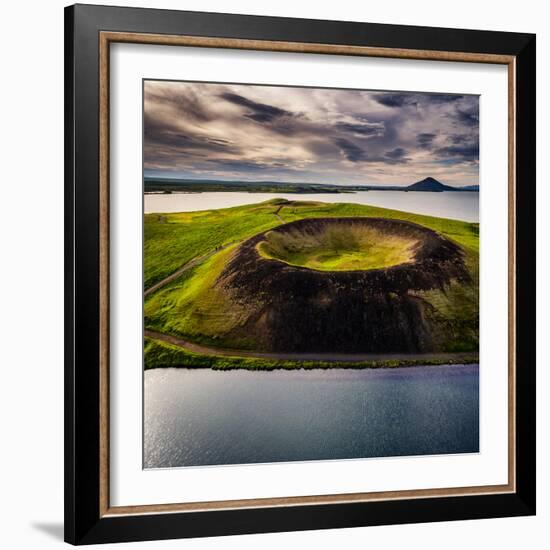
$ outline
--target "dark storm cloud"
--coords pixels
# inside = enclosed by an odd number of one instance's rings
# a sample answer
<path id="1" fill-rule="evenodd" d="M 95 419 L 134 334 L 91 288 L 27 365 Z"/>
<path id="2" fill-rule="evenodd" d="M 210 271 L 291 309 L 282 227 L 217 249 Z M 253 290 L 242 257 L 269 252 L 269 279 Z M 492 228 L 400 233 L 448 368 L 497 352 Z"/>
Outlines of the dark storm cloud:
<path id="1" fill-rule="evenodd" d="M 479 144 L 473 144 L 471 145 L 463 145 L 465 146 L 455 145 L 441 148 L 434 150 L 437 156 L 456 160 L 457 161 L 464 161 L 469 162 L 476 161 L 479 156 Z"/>
<path id="2" fill-rule="evenodd" d="M 416 103 L 416 95 L 408 93 L 382 93 L 375 95 L 375 100 L 382 105 L 389 107 L 395 108 L 402 107 L 406 105 L 412 105 Z"/>
<path id="3" fill-rule="evenodd" d="M 385 156 L 389 158 L 394 160 L 398 160 L 404 158 L 408 152 L 404 149 L 399 147 L 385 153 Z"/>
<path id="4" fill-rule="evenodd" d="M 309 151 L 314 154 L 315 157 L 325 157 L 332 156 L 341 150 L 333 141 L 323 139 L 323 136 L 315 136 L 303 141 L 304 147 Z"/>
<path id="5" fill-rule="evenodd" d="M 460 134 L 449 134 L 446 139 L 448 145 L 434 149 L 434 156 L 458 163 L 463 162 L 468 163 L 477 162 L 479 158 L 479 138 L 477 132 Z"/>
<path id="6" fill-rule="evenodd" d="M 202 149 L 206 151 L 225 151 L 238 152 L 237 148 L 231 145 L 229 141 L 221 138 L 215 138 L 208 136 L 202 136 L 194 135 L 192 131 L 182 131 L 173 121 L 165 121 L 157 119 L 146 113 L 144 117 L 144 138 L 145 146 L 150 145 L 163 145 L 176 149 L 195 150 Z"/>
<path id="7" fill-rule="evenodd" d="M 422 149 L 430 149 L 432 146 L 434 139 L 436 138 L 436 134 L 432 133 L 421 133 L 416 136 L 418 146 Z"/>
<path id="8" fill-rule="evenodd" d="M 411 105 L 414 106 L 430 104 L 440 104 L 453 103 L 461 100 L 464 96 L 451 94 L 431 94 L 409 93 L 395 93 L 379 93 L 375 95 L 375 100 L 382 105 L 393 108 L 398 108 Z"/>
<path id="9" fill-rule="evenodd" d="M 456 126 L 472 128 L 478 128 L 479 124 L 479 105 L 478 101 L 468 101 L 461 105 L 459 104 L 454 111 L 449 114 L 450 117 L 454 119 Z"/>
<path id="10" fill-rule="evenodd" d="M 479 118 L 478 97 L 465 95 L 300 88 L 268 86 L 146 81 L 144 88 L 144 167 L 148 174 L 210 178 L 353 183 L 409 183 L 430 175 L 450 184 L 476 184 L 478 177 L 479 138 L 478 131 Z"/>
<path id="11" fill-rule="evenodd" d="M 192 119 L 203 122 L 210 122 L 214 117 L 207 107 L 193 90 L 178 94 L 168 93 L 161 88 L 153 88 L 150 86 L 145 86 L 144 95 L 145 102 L 168 106 L 175 110 L 179 116 L 188 119 Z"/>
<path id="12" fill-rule="evenodd" d="M 355 163 L 381 163 L 391 165 L 408 163 L 410 159 L 406 157 L 407 151 L 402 148 L 396 148 L 390 151 L 386 151 L 383 155 L 377 155 L 369 156 L 367 152 L 355 143 L 344 138 L 336 138 L 335 141 L 336 145 L 340 148 L 342 155 L 349 161 Z"/>
<path id="13" fill-rule="evenodd" d="M 272 165 L 267 163 L 258 162 L 244 161 L 232 159 L 222 159 L 224 158 L 215 160 L 218 165 L 235 170 L 242 170 L 255 171 L 267 169 L 272 167 Z"/>
<path id="14" fill-rule="evenodd" d="M 434 104 L 453 103 L 461 100 L 465 97 L 461 95 L 451 94 L 425 94 L 425 98 L 427 102 Z"/>
<path id="15" fill-rule="evenodd" d="M 275 118 L 283 116 L 292 116 L 293 113 L 277 107 L 263 103 L 253 101 L 243 96 L 229 92 L 225 92 L 219 95 L 228 102 L 245 107 L 253 112 L 243 115 L 250 119 L 260 123 L 269 122 L 273 121 Z"/>
<path id="16" fill-rule="evenodd" d="M 471 138 L 466 134 L 452 134 L 447 137 L 447 141 L 455 145 L 467 143 Z"/>
<path id="17" fill-rule="evenodd" d="M 316 135 L 322 133 L 324 129 L 319 128 L 301 114 L 269 104 L 262 102 L 254 101 L 242 95 L 231 92 L 222 92 L 220 97 L 232 104 L 244 107 L 245 111 L 242 116 L 260 125 L 267 131 L 284 136 L 291 137 L 300 135 L 305 138 L 308 135 Z"/>
<path id="18" fill-rule="evenodd" d="M 478 111 L 473 109 L 465 110 L 457 109 L 455 115 L 458 121 L 465 126 L 477 126 L 479 123 L 479 115 Z"/>
<path id="19" fill-rule="evenodd" d="M 335 124 L 334 128 L 343 132 L 348 132 L 362 136 L 381 136 L 384 134 L 385 128 L 384 124 L 382 122 L 370 123 L 367 122 L 363 123 L 353 123 L 341 122 L 336 124 Z"/>
<path id="20" fill-rule="evenodd" d="M 153 116 L 150 112 L 144 114 L 144 149 L 145 167 L 168 167 L 173 164 L 176 158 L 178 163 L 184 162 L 190 164 L 215 155 L 241 155 L 240 148 L 236 146 L 226 139 L 197 133 L 193 128 L 182 128 L 174 119 L 168 120 Z"/>
<path id="21" fill-rule="evenodd" d="M 362 149 L 352 142 L 344 138 L 336 138 L 334 141 L 341 151 L 346 159 L 352 162 L 357 162 L 366 161 L 367 157 L 366 153 Z"/>

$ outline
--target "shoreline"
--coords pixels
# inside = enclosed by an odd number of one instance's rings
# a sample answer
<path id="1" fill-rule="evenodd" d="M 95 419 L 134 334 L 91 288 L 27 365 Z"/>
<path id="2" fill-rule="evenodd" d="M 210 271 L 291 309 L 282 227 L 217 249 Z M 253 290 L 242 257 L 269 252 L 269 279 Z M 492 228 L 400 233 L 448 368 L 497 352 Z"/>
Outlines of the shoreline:
<path id="1" fill-rule="evenodd" d="M 301 195 L 324 194 L 356 194 L 360 192 L 371 192 L 376 191 L 389 192 L 422 193 L 463 192 L 472 192 L 477 193 L 480 191 L 471 190 L 459 191 L 417 191 L 397 189 L 387 189 L 333 190 L 315 190 L 307 191 L 280 189 L 243 189 L 238 188 L 234 189 L 206 190 L 181 190 L 159 191 L 144 191 L 143 195 L 170 195 L 187 194 L 222 193 L 237 193 L 260 194 L 286 194 Z"/>
<path id="2" fill-rule="evenodd" d="M 278 371 L 307 371 L 320 370 L 324 371 L 337 370 L 378 370 L 407 369 L 429 367 L 461 367 L 473 365 L 479 365 L 479 361 L 473 361 L 469 362 L 452 362 L 432 363 L 428 362 L 396 364 L 372 365 L 358 365 L 353 363 L 328 365 L 315 364 L 310 366 L 297 365 L 293 366 L 256 367 L 236 366 L 229 366 L 225 367 L 215 366 L 211 366 L 165 365 L 144 367 L 144 372 L 149 371 L 162 369 L 193 370 L 232 371 L 240 370 L 269 372 Z"/>
<path id="3" fill-rule="evenodd" d="M 172 336 L 145 330 L 144 370 L 163 368 L 175 368 L 223 370 L 257 370 L 270 371 L 274 370 L 353 369 L 357 370 L 407 367 L 479 364 L 479 352 L 452 352 L 420 354 L 280 354 L 231 350 L 217 350 L 194 344 Z"/>
<path id="4" fill-rule="evenodd" d="M 207 368 L 218 370 L 247 369 L 251 370 L 332 369 L 337 368 L 368 369 L 438 365 L 475 364 L 480 362 L 476 339 L 465 329 L 448 338 L 437 339 L 438 353 L 362 353 L 346 354 L 347 348 L 340 348 L 344 353 L 322 353 L 318 352 L 290 353 L 256 351 L 258 342 L 245 340 L 249 350 L 240 349 L 241 340 L 237 338 L 219 338 L 203 336 L 219 333 L 204 330 L 201 324 L 209 321 L 208 315 L 223 312 L 228 304 L 214 302 L 191 323 L 179 322 L 177 317 L 170 317 L 173 323 L 167 323 L 161 312 L 165 299 L 171 291 L 161 291 L 164 282 L 173 282 L 198 259 L 204 271 L 213 267 L 199 260 L 226 243 L 229 234 L 235 237 L 235 242 L 248 239 L 259 229 L 275 226 L 274 215 L 283 223 L 297 223 L 310 218 L 318 221 L 321 209 L 324 218 L 355 217 L 367 214 L 419 224 L 444 236 L 449 234 L 468 254 L 472 264 L 468 269 L 476 273 L 478 229 L 471 223 L 389 210 L 351 203 L 331 203 L 311 206 L 301 201 L 268 201 L 259 205 L 244 206 L 236 209 L 220 209 L 204 213 L 195 224 L 199 230 L 204 231 L 205 221 L 211 221 L 216 230 L 202 248 L 188 242 L 189 224 L 185 223 L 185 231 L 177 242 L 184 256 L 173 254 L 170 258 L 180 258 L 184 265 L 177 266 L 174 259 L 167 261 L 157 253 L 156 261 L 150 268 L 170 275 L 163 278 L 157 275 L 155 285 L 145 290 L 146 297 L 144 315 L 145 329 L 144 368 Z M 464 300 L 457 303 L 451 287 L 445 298 L 453 307 L 446 317 L 467 322 L 474 318 L 475 311 L 462 311 Z M 189 310 L 194 311 L 194 301 L 205 296 L 205 288 L 213 283 L 207 279 L 186 298 Z M 399 339 L 382 345 L 370 346 L 366 349 L 391 350 L 402 346 Z M 177 223 L 190 221 L 183 215 L 183 222 L 175 214 L 170 230 L 178 227 Z M 326 342 L 318 345 L 316 349 L 336 349 Z M 293 349 L 294 345 L 278 345 L 279 350 Z M 223 327 L 227 331 L 233 327 L 230 318 Z M 158 219 L 149 216 L 149 224 L 159 224 Z M 198 256 L 191 257 L 191 245 Z M 474 300 L 476 288 L 472 286 L 471 295 Z M 239 232 L 241 225 L 235 225 L 237 219 L 245 229 Z M 156 229 L 162 230 L 165 226 L 160 224 Z M 437 294 L 426 299 L 440 298 Z M 199 279 L 205 274 L 197 271 Z"/>

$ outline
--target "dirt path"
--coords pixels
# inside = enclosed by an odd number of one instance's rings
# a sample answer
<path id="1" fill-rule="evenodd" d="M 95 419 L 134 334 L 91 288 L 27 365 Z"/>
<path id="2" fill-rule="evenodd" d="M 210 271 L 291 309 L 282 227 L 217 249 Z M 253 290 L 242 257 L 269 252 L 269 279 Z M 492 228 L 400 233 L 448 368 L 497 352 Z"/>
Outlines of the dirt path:
<path id="1" fill-rule="evenodd" d="M 144 296 L 147 296 L 158 290 L 174 280 L 188 270 L 194 267 L 203 261 L 209 258 L 214 254 L 235 243 L 229 243 L 201 256 L 196 257 L 185 264 L 175 272 L 150 287 L 144 291 Z M 281 223 L 282 224 L 286 223 L 279 214 L 284 205 L 280 205 L 274 213 L 274 214 Z"/>
<path id="2" fill-rule="evenodd" d="M 478 362 L 478 354 L 470 353 L 431 353 L 419 354 L 397 353 L 392 354 L 374 353 L 351 353 L 353 354 L 312 352 L 306 353 L 284 353 L 260 352 L 212 347 L 197 344 L 178 337 L 145 329 L 144 336 L 176 346 L 188 351 L 210 356 L 243 357 L 284 361 L 360 362 L 365 361 L 380 361 L 393 360 L 404 361 L 408 360 L 417 362 L 424 360 L 428 362 L 438 361 L 471 362 Z M 151 294 L 176 279 L 185 272 L 211 257 L 216 253 L 235 243 L 228 243 L 201 256 L 195 257 L 169 276 L 150 287 L 144 292 L 144 296 Z M 280 205 L 273 213 L 282 224 L 288 223 L 278 214 L 285 205 Z"/>
<path id="3" fill-rule="evenodd" d="M 190 269 L 194 267 L 203 261 L 209 258 L 216 253 L 220 251 L 225 249 L 233 243 L 229 243 L 200 256 L 196 257 L 191 260 L 185 264 L 179 269 L 167 277 L 150 287 L 144 291 L 144 296 L 148 296 L 150 294 L 163 287 L 177 278 L 185 272 Z"/>
<path id="4" fill-rule="evenodd" d="M 277 218 L 282 224 L 286 223 L 279 214 L 279 213 L 284 206 L 285 205 L 280 205 L 274 213 L 274 214 Z"/>
<path id="5" fill-rule="evenodd" d="M 144 336 L 171 344 L 191 352 L 214 356 L 239 357 L 248 357 L 277 360 L 304 361 L 351 362 L 382 360 L 412 360 L 417 361 L 425 359 L 426 361 L 441 360 L 455 360 L 459 357 L 464 360 L 477 361 L 477 354 L 436 353 L 428 354 L 385 354 L 363 353 L 346 354 L 338 353 L 280 353 L 258 352 L 209 347 L 190 342 L 181 338 L 145 329 Z"/>

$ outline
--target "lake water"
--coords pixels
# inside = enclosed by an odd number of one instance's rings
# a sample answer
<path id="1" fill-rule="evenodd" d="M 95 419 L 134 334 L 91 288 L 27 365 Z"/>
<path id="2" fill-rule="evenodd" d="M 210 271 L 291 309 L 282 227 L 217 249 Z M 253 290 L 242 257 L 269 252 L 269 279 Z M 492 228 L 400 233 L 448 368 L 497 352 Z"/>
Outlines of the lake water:
<path id="1" fill-rule="evenodd" d="M 207 369 L 158 369 L 145 372 L 144 466 L 148 468 L 378 457 L 479 452 L 479 386 L 478 365 L 455 365 L 361 370 L 338 369 L 303 371 L 215 371 Z"/>
<path id="2" fill-rule="evenodd" d="M 257 203 L 276 198 L 284 198 L 288 200 L 303 200 L 336 203 L 346 202 L 390 208 L 414 213 L 474 222 L 479 222 L 479 192 L 411 192 L 389 191 L 361 191 L 361 192 L 341 194 L 296 194 L 225 192 L 150 194 L 144 195 L 144 207 L 145 213 L 162 213 L 192 211 L 223 208 L 241 205 Z"/>

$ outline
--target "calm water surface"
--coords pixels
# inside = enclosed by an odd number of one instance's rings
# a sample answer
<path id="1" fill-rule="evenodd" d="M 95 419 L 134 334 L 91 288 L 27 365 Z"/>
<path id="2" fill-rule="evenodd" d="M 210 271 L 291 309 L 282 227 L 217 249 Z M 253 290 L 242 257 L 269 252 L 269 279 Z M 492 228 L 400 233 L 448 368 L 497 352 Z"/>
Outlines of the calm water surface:
<path id="1" fill-rule="evenodd" d="M 442 192 L 438 193 L 422 192 L 378 191 L 363 191 L 354 193 L 338 194 L 287 194 L 265 193 L 221 192 L 158 194 L 149 194 L 144 196 L 145 213 L 158 212 L 178 212 L 215 209 L 257 203 L 276 198 L 284 198 L 288 200 L 303 200 L 336 203 L 346 202 L 390 208 L 414 213 L 474 222 L 479 222 L 479 192 Z"/>
<path id="2" fill-rule="evenodd" d="M 243 370 L 217 371 L 206 369 L 158 369 L 145 372 L 144 466 L 148 468 L 272 462 L 479 452 L 479 386 L 478 365 L 459 366 L 455 365 L 363 370 L 333 369 L 329 370 L 256 372 Z"/>

